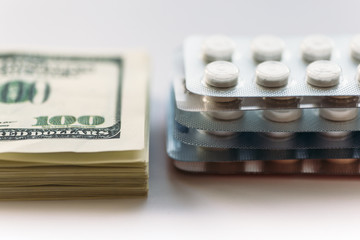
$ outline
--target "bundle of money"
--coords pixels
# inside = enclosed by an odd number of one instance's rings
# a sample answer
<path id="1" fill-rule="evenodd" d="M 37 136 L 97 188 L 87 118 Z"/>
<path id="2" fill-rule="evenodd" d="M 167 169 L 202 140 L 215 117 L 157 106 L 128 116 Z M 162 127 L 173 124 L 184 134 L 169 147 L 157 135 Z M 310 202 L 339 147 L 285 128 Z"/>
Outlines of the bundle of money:
<path id="1" fill-rule="evenodd" d="M 0 49 L 0 199 L 57 199 L 80 198 L 103 198 L 124 196 L 145 195 L 148 189 L 148 137 L 149 133 L 148 108 L 148 56 L 140 51 L 95 51 L 77 52 L 65 50 L 31 49 L 21 50 L 20 49 Z"/>

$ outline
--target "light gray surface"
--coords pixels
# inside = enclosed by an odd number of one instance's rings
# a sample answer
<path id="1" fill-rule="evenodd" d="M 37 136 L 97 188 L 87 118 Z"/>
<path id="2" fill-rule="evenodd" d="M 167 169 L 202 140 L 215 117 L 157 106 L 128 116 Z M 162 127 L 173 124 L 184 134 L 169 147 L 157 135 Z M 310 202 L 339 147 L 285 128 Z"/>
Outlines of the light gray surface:
<path id="1" fill-rule="evenodd" d="M 25 44 L 87 48 L 92 47 L 129 47 L 142 46 L 148 49 L 152 56 L 153 64 L 151 114 L 150 189 L 148 198 L 92 201 L 66 201 L 0 202 L 0 239 L 130 239 L 131 234 L 144 239 L 188 239 L 192 238 L 217 239 L 315 239 L 329 239 L 356 238 L 360 216 L 360 179 L 313 179 L 225 176 L 199 176 L 183 174 L 174 170 L 165 155 L 165 121 L 170 79 L 172 72 L 172 54 L 187 35 L 215 33 L 253 35 L 258 33 L 293 34 L 322 33 L 326 34 L 353 33 L 359 31 L 358 18 L 360 4 L 359 0 L 347 1 L 310 0 L 302 1 L 275 0 L 229 1 L 157 1 L 69 1 L 36 1 L 2 1 L 0 6 L 0 44 Z"/>

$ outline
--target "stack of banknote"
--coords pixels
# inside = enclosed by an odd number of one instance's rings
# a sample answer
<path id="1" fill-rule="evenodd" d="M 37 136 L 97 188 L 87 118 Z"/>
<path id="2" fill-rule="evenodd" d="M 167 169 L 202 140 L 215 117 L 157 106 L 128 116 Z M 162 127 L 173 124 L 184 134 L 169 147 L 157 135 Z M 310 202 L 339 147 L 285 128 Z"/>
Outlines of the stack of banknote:
<path id="1" fill-rule="evenodd" d="M 78 52 L 66 50 L 30 49 L 1 49 L 0 55 L 0 199 L 57 199 L 80 198 L 95 198 L 146 195 L 148 187 L 148 145 L 149 126 L 148 111 L 148 56 L 141 51 L 90 51 Z"/>

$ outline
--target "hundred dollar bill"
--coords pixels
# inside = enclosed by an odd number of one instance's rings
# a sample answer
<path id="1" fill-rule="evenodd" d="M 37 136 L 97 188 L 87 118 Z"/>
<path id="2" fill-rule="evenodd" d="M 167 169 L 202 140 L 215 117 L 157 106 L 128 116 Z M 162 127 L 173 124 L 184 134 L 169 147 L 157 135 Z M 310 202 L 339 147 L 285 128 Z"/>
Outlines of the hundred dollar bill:
<path id="1" fill-rule="evenodd" d="M 119 53 L 111 51 L 101 53 L 97 52 L 76 53 L 72 51 L 26 50 L 1 49 L 0 55 L 0 160 L 34 159 L 54 159 L 53 153 L 64 152 L 53 160 L 63 159 L 76 158 L 71 152 L 80 153 L 105 152 L 122 152 L 122 156 L 116 155 L 105 158 L 111 163 L 111 159 L 138 159 L 142 161 L 146 158 L 146 152 L 131 152 L 146 149 L 147 130 L 148 58 L 144 53 L 134 51 Z M 100 157 L 92 156 L 94 163 L 98 161 Z M 45 153 L 42 157 L 34 153 Z"/>
<path id="2" fill-rule="evenodd" d="M 149 132 L 148 109 L 148 56 L 142 52 L 134 51 L 119 52 L 115 51 L 89 51 L 83 52 L 28 49 L 24 50 L 0 49 L 0 195 L 0 200 L 23 199 L 101 198 L 146 195 L 148 188 L 148 138 Z"/>

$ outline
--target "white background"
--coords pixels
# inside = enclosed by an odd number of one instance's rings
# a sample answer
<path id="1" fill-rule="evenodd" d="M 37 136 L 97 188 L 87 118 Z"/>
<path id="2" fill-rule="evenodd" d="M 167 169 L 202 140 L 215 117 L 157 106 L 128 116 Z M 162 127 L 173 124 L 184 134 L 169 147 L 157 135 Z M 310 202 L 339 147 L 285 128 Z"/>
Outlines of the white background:
<path id="1" fill-rule="evenodd" d="M 187 175 L 177 171 L 171 166 L 165 152 L 166 108 L 172 71 L 173 52 L 187 35 L 205 33 L 222 33 L 234 35 L 255 35 L 260 33 L 285 34 L 303 34 L 316 33 L 335 34 L 360 32 L 359 23 L 360 1 L 305 0 L 301 1 L 282 0 L 222 1 L 197 1 L 193 0 L 171 1 L 160 0 L 146 1 L 73 1 L 68 0 L 54 1 L 11 1 L 0 2 L 0 44 L 22 44 L 85 48 L 92 47 L 145 47 L 151 53 L 153 67 L 151 97 L 150 191 L 147 199 L 135 199 L 75 201 L 0 202 L 0 239 L 166 239 L 189 239 L 193 238 L 214 239 L 359 239 L 360 201 L 360 179 L 217 176 L 205 176 Z"/>

